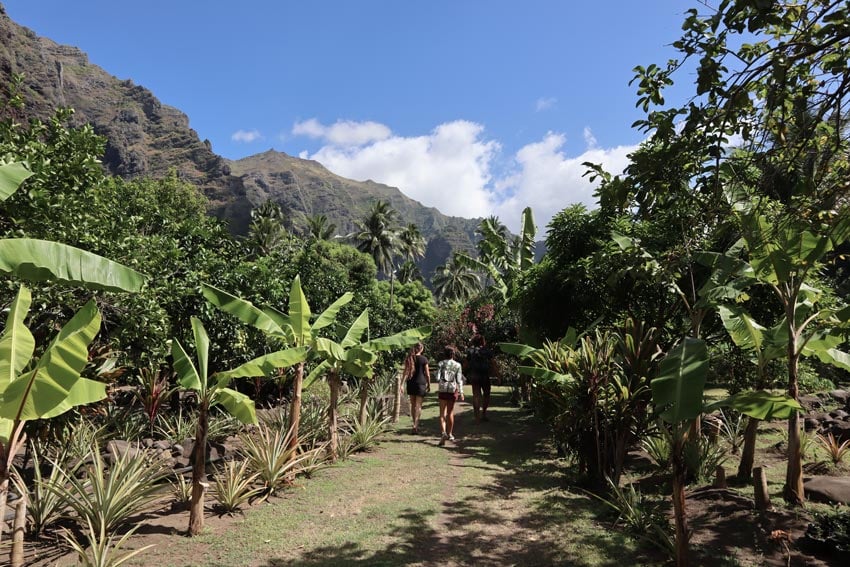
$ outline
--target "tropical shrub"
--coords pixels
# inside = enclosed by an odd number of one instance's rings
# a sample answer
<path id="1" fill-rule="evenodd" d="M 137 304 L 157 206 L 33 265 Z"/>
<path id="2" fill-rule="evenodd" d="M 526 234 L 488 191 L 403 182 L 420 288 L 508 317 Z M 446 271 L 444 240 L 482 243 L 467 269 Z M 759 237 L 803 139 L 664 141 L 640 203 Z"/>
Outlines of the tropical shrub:
<path id="1" fill-rule="evenodd" d="M 262 488 L 253 488 L 252 486 L 259 477 L 258 473 L 250 474 L 248 461 L 228 461 L 215 472 L 213 476 L 215 489 L 214 496 L 218 505 L 224 512 L 231 514 L 239 510 L 242 505 L 247 502 L 254 496 L 262 492 Z"/>
<path id="2" fill-rule="evenodd" d="M 165 475 L 164 463 L 144 450 L 129 450 L 118 456 L 107 470 L 99 451 L 93 450 L 90 455 L 91 463 L 80 469 L 84 474 L 80 477 L 75 469 L 64 469 L 59 466 L 66 487 L 49 486 L 48 490 L 55 490 L 66 497 L 69 507 L 75 511 L 84 527 L 89 525 L 92 533 L 99 537 L 103 534 L 111 535 L 158 496 L 161 481 Z"/>
<path id="3" fill-rule="evenodd" d="M 103 525 L 96 529 L 87 518 L 87 523 L 83 530 L 85 540 L 82 544 L 76 540 L 69 531 L 65 530 L 60 534 L 77 554 L 79 565 L 83 567 L 117 567 L 123 564 L 151 548 L 153 544 L 133 550 L 123 555 L 116 555 L 139 526 L 134 527 L 118 539 L 116 535 L 108 533 Z"/>

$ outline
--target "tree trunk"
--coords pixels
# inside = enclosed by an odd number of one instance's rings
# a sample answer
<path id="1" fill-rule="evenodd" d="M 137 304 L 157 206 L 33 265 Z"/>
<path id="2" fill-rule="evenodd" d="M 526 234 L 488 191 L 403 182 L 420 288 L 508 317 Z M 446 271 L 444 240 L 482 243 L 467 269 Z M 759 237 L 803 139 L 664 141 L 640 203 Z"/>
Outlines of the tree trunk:
<path id="1" fill-rule="evenodd" d="M 11 567 L 21 567 L 24 563 L 24 537 L 26 522 L 26 498 L 22 497 L 16 504 L 12 540 L 12 546 L 10 558 L 11 563 Z"/>
<path id="2" fill-rule="evenodd" d="M 330 398 L 328 410 L 329 457 L 330 462 L 336 462 L 338 454 L 338 416 L 337 409 L 340 387 L 340 380 L 337 371 L 331 371 L 328 378 L 330 391 Z"/>
<path id="3" fill-rule="evenodd" d="M 394 398 L 392 418 L 392 423 L 397 423 L 399 420 L 401 409 L 403 390 L 403 384 L 404 380 L 402 379 L 403 373 L 396 370 L 394 374 Z"/>
<path id="4" fill-rule="evenodd" d="M 672 460 L 673 473 L 672 475 L 673 491 L 672 495 L 675 520 L 675 529 L 676 563 L 677 567 L 687 567 L 689 546 L 687 520 L 685 504 L 685 486 L 686 468 L 683 453 L 684 439 L 681 431 L 676 434 L 674 441 Z"/>
<path id="5" fill-rule="evenodd" d="M 2 541 L 3 529 L 5 524 L 4 519 L 6 511 L 10 478 L 10 473 L 7 462 L 6 446 L 0 443 L 0 541 Z"/>
<path id="6" fill-rule="evenodd" d="M 198 422 L 195 443 L 193 451 L 192 495 L 189 524 L 189 535 L 194 536 L 198 535 L 202 532 L 204 525 L 204 495 L 207 484 L 205 469 L 207 436 L 208 432 L 208 412 L 209 404 L 208 400 L 202 400 L 199 410 Z"/>
<path id="7" fill-rule="evenodd" d="M 368 417 L 368 410 L 367 412 L 369 393 L 369 381 L 366 377 L 360 379 L 360 391 L 359 424 L 364 425 Z"/>
<path id="8" fill-rule="evenodd" d="M 300 415 L 301 411 L 303 382 L 304 364 L 303 362 L 296 365 L 292 397 L 290 403 L 289 427 L 291 432 L 291 436 L 288 449 L 292 451 L 292 459 L 296 457 L 295 450 L 298 446 L 299 440 Z"/>
<path id="9" fill-rule="evenodd" d="M 802 506 L 805 500 L 804 493 L 800 436 L 800 417 L 797 412 L 793 412 L 788 421 L 788 460 L 786 474 L 786 482 L 783 492 L 784 499 L 791 505 Z M 789 342 L 789 381 L 788 395 L 796 401 L 798 397 L 798 368 L 799 356 L 795 352 L 795 342 L 792 338 Z"/>
<path id="10" fill-rule="evenodd" d="M 390 296 L 389 307 L 390 311 L 392 310 L 394 297 L 394 278 L 395 270 L 394 266 L 391 266 L 390 275 Z"/>
<path id="11" fill-rule="evenodd" d="M 745 431 L 743 449 L 738 469 L 737 475 L 738 481 L 748 481 L 751 479 L 756 443 L 759 420 L 748 416 L 747 426 Z"/>

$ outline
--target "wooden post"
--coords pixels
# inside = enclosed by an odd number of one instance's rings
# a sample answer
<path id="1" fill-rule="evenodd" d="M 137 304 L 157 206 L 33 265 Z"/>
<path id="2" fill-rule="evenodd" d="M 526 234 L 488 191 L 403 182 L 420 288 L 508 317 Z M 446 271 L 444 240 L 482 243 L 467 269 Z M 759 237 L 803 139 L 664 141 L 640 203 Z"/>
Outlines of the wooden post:
<path id="1" fill-rule="evenodd" d="M 402 377 L 402 373 L 396 370 L 394 374 L 394 394 L 392 418 L 392 423 L 397 423 L 399 420 L 401 409 L 403 392 Z"/>
<path id="2" fill-rule="evenodd" d="M 720 488 L 724 489 L 727 488 L 727 483 L 725 471 L 724 466 L 720 465 L 716 467 L 715 475 L 715 479 L 713 485 L 714 488 Z"/>
<path id="3" fill-rule="evenodd" d="M 754 497 L 756 509 L 763 511 L 770 509 L 771 505 L 768 490 L 766 474 L 763 467 L 756 467 L 752 469 L 753 475 Z"/>
<path id="4" fill-rule="evenodd" d="M 26 500 L 23 496 L 16 504 L 15 511 L 14 525 L 12 538 L 11 561 L 11 567 L 22 567 L 24 563 L 24 554 L 23 547 L 26 522 Z"/>

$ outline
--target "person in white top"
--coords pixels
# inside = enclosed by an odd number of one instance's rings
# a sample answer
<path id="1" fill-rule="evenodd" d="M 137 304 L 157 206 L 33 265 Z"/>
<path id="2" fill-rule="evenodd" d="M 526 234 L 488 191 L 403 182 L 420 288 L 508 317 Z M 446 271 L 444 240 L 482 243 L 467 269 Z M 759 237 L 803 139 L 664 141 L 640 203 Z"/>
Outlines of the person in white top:
<path id="1" fill-rule="evenodd" d="M 463 387 L 464 379 L 461 364 L 455 360 L 456 356 L 456 349 L 452 346 L 446 346 L 444 352 L 444 359 L 438 363 L 436 376 L 438 388 L 438 397 L 440 406 L 439 414 L 441 433 L 440 446 L 444 445 L 447 440 L 454 441 L 453 431 L 454 425 L 454 406 L 457 399 L 464 400 Z"/>

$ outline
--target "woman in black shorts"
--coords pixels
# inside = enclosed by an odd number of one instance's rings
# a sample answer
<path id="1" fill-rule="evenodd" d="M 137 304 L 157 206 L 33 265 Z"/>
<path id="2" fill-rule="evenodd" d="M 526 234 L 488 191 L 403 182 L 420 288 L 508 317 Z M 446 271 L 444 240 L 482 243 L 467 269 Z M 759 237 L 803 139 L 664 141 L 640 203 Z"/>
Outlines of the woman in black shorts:
<path id="1" fill-rule="evenodd" d="M 411 416 L 413 421 L 413 433 L 418 435 L 419 429 L 419 423 L 423 401 L 426 394 L 430 389 L 430 376 L 428 364 L 428 359 L 422 355 L 424 348 L 423 343 L 418 343 L 412 347 L 405 361 L 403 375 L 406 381 L 406 387 L 407 393 L 410 397 Z"/>

